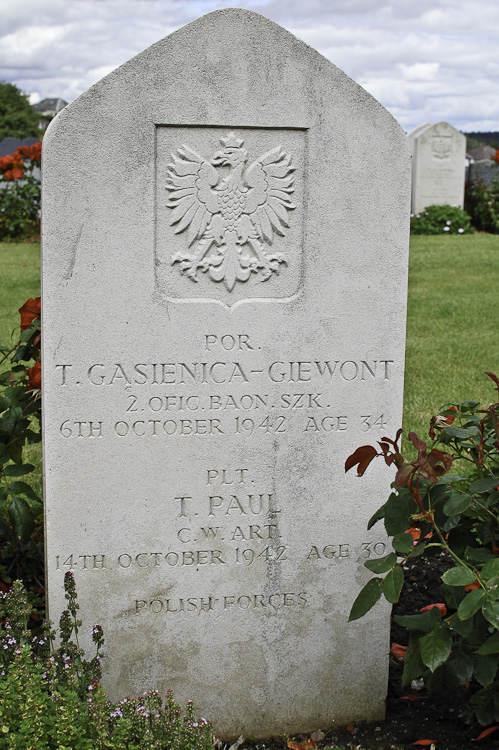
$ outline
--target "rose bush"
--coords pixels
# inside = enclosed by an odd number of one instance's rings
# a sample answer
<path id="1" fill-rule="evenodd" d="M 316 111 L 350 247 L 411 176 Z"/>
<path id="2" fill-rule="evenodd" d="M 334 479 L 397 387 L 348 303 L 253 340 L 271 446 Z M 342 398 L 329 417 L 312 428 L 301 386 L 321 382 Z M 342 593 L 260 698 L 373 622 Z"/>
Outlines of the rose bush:
<path id="1" fill-rule="evenodd" d="M 430 690 L 445 682 L 455 685 L 470 684 L 470 700 L 461 713 L 468 722 L 477 719 L 483 726 L 499 720 L 499 381 L 495 374 L 487 373 L 494 383 L 497 394 L 495 402 L 481 409 L 476 400 L 447 405 L 431 420 L 429 434 L 432 445 L 428 445 L 413 432 L 408 435 L 417 453 L 415 460 L 407 461 L 399 450 L 400 429 L 394 441 L 383 437 L 376 447 L 369 445 L 361 446 L 346 460 L 345 471 L 357 467 L 358 476 L 362 476 L 373 459 L 380 457 L 396 470 L 393 491 L 386 502 L 372 517 L 368 528 L 383 519 L 387 534 L 392 537 L 393 551 L 381 559 L 366 561 L 365 566 L 374 574 L 353 603 L 350 620 L 358 619 L 371 609 L 382 595 L 392 604 L 398 601 L 404 581 L 404 567 L 411 558 L 420 555 L 428 557 L 443 553 L 452 565 L 442 576 L 444 603 L 435 603 L 414 614 L 394 617 L 396 622 L 409 630 L 409 646 L 404 659 L 403 685 L 422 677 L 425 685 Z"/>
<path id="2" fill-rule="evenodd" d="M 4 367 L 8 361 L 9 367 L 0 376 L 0 580 L 5 588 L 9 587 L 14 579 L 21 579 L 30 590 L 39 594 L 43 592 L 42 505 L 42 501 L 29 482 L 27 477 L 36 468 L 25 460 L 25 446 L 40 442 L 41 396 L 40 330 L 40 297 L 27 301 L 19 310 L 21 318 L 19 339 L 14 347 L 0 347 L 3 356 L 0 362 Z M 43 607 L 42 599 L 39 607 Z"/>
<path id="3" fill-rule="evenodd" d="M 0 240 L 21 239 L 39 235 L 41 192 L 41 183 L 39 173 L 42 145 L 40 141 L 31 146 L 22 146 L 12 155 L 8 155 L 0 158 Z"/>

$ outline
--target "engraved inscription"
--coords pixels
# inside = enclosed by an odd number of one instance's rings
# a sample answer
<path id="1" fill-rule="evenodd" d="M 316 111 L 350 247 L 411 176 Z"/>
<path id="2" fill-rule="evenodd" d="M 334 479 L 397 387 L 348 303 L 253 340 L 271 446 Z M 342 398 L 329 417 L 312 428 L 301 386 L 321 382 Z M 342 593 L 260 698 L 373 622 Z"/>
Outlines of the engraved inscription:
<path id="1" fill-rule="evenodd" d="M 290 592 L 283 593 L 277 592 L 269 595 L 263 594 L 227 595 L 219 597 L 210 596 L 204 597 L 193 597 L 173 599 L 168 598 L 142 599 L 136 599 L 134 603 L 134 611 L 136 615 L 146 612 L 157 614 L 164 613 L 196 613 L 237 609 L 244 610 L 256 610 L 260 609 L 273 610 L 291 607 L 303 608 L 308 605 L 307 592 L 296 593 Z"/>
<path id="2" fill-rule="evenodd" d="M 280 144 L 257 158 L 248 167 L 249 153 L 243 146 L 244 141 L 231 132 L 219 139 L 223 149 L 215 152 L 209 161 L 185 144 L 171 155 L 166 188 L 169 192 L 167 207 L 172 210 L 169 224 L 176 227 L 175 234 L 185 233 L 186 251 L 176 251 L 171 258 L 172 265 L 178 264 L 180 271 L 194 282 L 198 281 L 198 270 L 207 273 L 212 282 L 222 282 L 230 293 L 237 282 L 246 282 L 253 273 L 261 281 L 266 281 L 279 271 L 281 265 L 287 264 L 287 259 L 283 252 L 268 252 L 274 241 L 274 233 L 282 237 L 289 226 L 288 213 L 295 208 L 290 197 L 293 192 L 293 163 Z"/>

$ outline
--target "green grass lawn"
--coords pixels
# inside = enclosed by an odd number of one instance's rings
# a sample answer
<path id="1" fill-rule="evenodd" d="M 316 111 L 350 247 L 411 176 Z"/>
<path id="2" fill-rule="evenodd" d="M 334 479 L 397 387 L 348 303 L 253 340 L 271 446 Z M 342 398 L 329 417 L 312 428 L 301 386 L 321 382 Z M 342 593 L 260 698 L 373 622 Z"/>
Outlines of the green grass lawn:
<path id="1" fill-rule="evenodd" d="M 446 402 L 474 399 L 487 404 L 496 399 L 492 381 L 484 374 L 485 370 L 499 373 L 499 319 L 498 296 L 499 272 L 499 235 L 477 234 L 475 235 L 421 236 L 411 237 L 404 407 L 404 433 L 413 430 L 423 438 L 427 435 L 429 418 L 438 412 L 440 406 Z"/>
<path id="2" fill-rule="evenodd" d="M 34 298 L 40 295 L 40 247 L 38 243 L 0 243 L 0 285 L 1 289 L 0 300 L 0 344 L 6 346 L 17 341 L 19 321 L 18 310 L 29 297 Z"/>
<path id="3" fill-rule="evenodd" d="M 488 403 L 495 398 L 492 383 L 483 373 L 488 370 L 499 374 L 499 323 L 498 300 L 499 274 L 499 236 L 484 234 L 475 235 L 419 236 L 411 237 L 404 413 L 404 432 L 415 430 L 423 439 L 427 433 L 429 420 L 445 402 L 473 399 Z M 19 322 L 18 309 L 27 298 L 39 296 L 40 290 L 39 244 L 0 244 L 1 281 L 0 310 L 0 343 L 7 344 L 12 341 L 11 334 Z"/>

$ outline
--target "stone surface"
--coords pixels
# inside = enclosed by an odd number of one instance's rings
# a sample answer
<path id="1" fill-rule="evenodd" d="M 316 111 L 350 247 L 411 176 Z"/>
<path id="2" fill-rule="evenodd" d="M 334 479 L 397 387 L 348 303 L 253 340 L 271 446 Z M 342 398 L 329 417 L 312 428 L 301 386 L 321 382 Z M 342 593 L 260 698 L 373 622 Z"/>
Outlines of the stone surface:
<path id="1" fill-rule="evenodd" d="M 466 144 L 465 136 L 448 123 L 441 122 L 433 124 L 420 125 L 407 135 L 412 155 L 412 192 L 411 211 L 416 214 L 431 205 L 451 205 L 463 208 L 464 198 Z"/>
<path id="2" fill-rule="evenodd" d="M 480 181 L 487 185 L 491 185 L 493 180 L 499 173 L 499 167 L 497 162 L 489 159 L 483 159 L 471 163 L 469 169 L 469 178 L 471 182 L 478 182 Z"/>
<path id="3" fill-rule="evenodd" d="M 369 576 L 362 561 L 387 553 L 383 528 L 366 531 L 368 518 L 386 498 L 392 474 L 384 465 L 373 465 L 364 479 L 343 472 L 345 459 L 358 446 L 397 432 L 402 415 L 410 163 L 405 133 L 383 107 L 331 63 L 271 21 L 249 11 L 233 9 L 211 13 L 164 39 L 102 80 L 61 112 L 44 139 L 43 297 L 44 301 L 44 440 L 48 586 L 51 618 L 56 619 L 64 605 L 62 585 L 65 570 L 75 572 L 85 632 L 98 621 L 106 635 L 105 684 L 112 698 L 172 687 L 178 700 L 192 698 L 221 738 L 258 737 L 324 728 L 334 723 L 383 717 L 387 675 L 389 608 L 381 603 L 364 619 L 347 625 L 351 604 Z"/>

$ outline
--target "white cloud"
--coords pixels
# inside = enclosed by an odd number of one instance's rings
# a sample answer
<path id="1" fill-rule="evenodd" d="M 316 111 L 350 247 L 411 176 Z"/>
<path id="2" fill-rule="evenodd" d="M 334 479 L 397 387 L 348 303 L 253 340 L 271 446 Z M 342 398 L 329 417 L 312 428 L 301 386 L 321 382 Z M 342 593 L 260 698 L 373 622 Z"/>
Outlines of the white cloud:
<path id="1" fill-rule="evenodd" d="M 499 48 L 495 31 L 499 26 L 499 3 L 495 0 L 474 0 L 472 8 L 466 0 L 288 0 L 120 0 L 20 0 L 0 0 L 2 27 L 0 34 L 0 79 L 14 82 L 22 89 L 39 97 L 58 96 L 71 100 L 112 69 L 185 23 L 217 8 L 235 5 L 253 9 L 268 16 L 317 49 L 374 95 L 409 129 L 423 122 L 447 119 L 460 130 L 499 129 L 499 99 L 495 94 L 499 72 Z"/>

